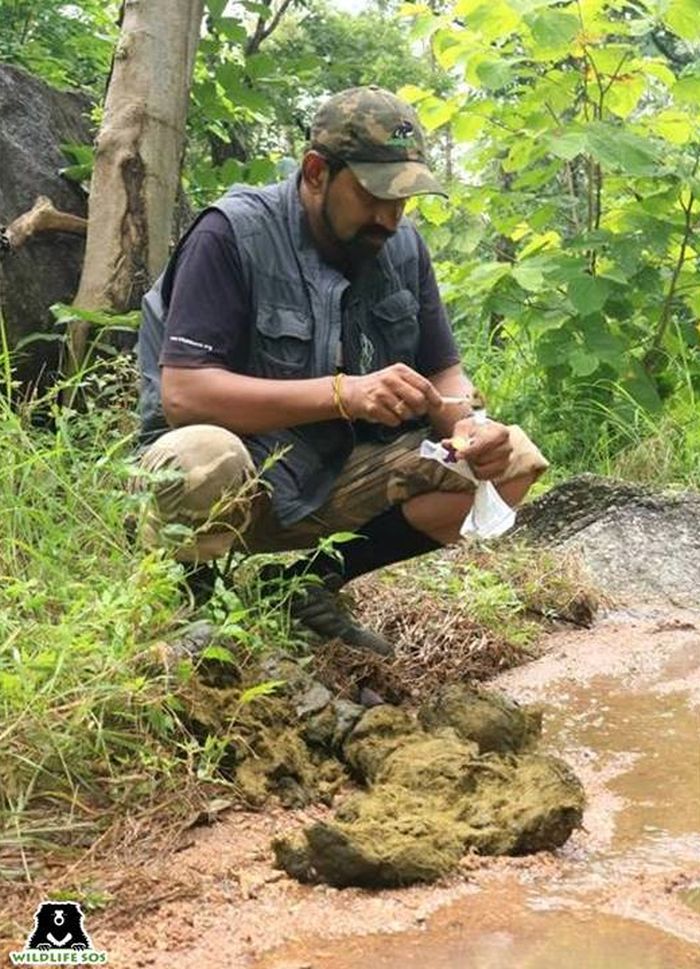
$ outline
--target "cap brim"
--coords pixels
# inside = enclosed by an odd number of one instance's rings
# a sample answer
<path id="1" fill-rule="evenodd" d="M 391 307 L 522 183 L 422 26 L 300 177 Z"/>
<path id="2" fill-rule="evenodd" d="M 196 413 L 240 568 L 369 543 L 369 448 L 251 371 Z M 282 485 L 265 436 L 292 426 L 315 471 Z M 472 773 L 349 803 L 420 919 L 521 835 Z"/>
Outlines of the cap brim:
<path id="1" fill-rule="evenodd" d="M 373 195 L 381 199 L 394 200 L 422 194 L 438 194 L 447 198 L 448 194 L 423 162 L 411 161 L 381 162 L 360 162 L 347 160 L 347 165 L 363 187 Z"/>

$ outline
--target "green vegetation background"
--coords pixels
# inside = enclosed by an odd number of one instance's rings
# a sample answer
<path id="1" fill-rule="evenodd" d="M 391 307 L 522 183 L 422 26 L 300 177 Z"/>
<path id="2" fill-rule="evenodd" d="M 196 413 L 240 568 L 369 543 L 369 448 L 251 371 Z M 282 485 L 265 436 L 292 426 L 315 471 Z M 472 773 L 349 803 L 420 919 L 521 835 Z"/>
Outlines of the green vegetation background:
<path id="1" fill-rule="evenodd" d="M 700 286 L 698 244 L 700 177 L 700 21 L 695 0 L 460 0 L 456 3 L 378 3 L 353 16 L 319 0 L 292 0 L 282 12 L 261 2 L 209 0 L 192 93 L 184 182 L 193 204 L 200 207 L 237 179 L 259 183 L 284 176 L 299 156 L 314 107 L 327 94 L 355 84 L 380 83 L 414 103 L 430 136 L 432 161 L 450 188 L 450 201 L 427 198 L 409 205 L 431 249 L 467 368 L 499 419 L 522 424 L 554 463 L 546 485 L 579 471 L 595 471 L 664 486 L 699 488 L 700 482 Z M 185 664 L 165 678 L 144 675 L 143 656 L 193 614 L 178 588 L 178 569 L 163 556 L 135 553 L 124 536 L 124 515 L 139 511 L 139 497 L 128 493 L 135 402 L 133 366 L 121 357 L 89 363 L 82 380 L 88 392 L 86 413 L 57 407 L 55 395 L 11 410 L 12 354 L 2 347 L 0 584 L 0 877 L 28 877 L 33 849 L 88 842 L 111 818 L 160 806 L 186 786 L 212 782 L 227 746 L 220 737 L 193 738 L 181 725 L 182 697 L 192 670 Z M 21 64 L 55 85 L 81 87 L 93 96 L 97 121 L 110 62 L 118 3 L 0 0 L 0 59 Z M 221 588 L 208 610 L 249 653 L 289 640 L 289 630 L 277 613 L 255 610 Z M 506 602 L 513 618 L 525 603 L 501 575 L 476 573 L 450 593 L 484 603 Z M 76 178 L 89 174 L 90 148 L 73 146 Z M 33 419 L 38 411 L 52 419 L 43 429 Z"/>

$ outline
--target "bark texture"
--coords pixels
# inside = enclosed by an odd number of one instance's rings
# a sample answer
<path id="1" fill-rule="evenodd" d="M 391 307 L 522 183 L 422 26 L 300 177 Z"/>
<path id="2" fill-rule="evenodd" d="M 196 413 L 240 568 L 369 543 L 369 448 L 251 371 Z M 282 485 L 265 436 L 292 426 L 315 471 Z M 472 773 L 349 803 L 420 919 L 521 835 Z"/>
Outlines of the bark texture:
<path id="1" fill-rule="evenodd" d="M 121 35 L 115 53 L 106 99 L 104 119 L 98 136 L 89 207 L 89 222 L 84 268 L 74 305 L 84 310 L 107 309 L 122 313 L 138 307 L 141 298 L 167 259 L 172 219 L 179 179 L 189 92 L 203 9 L 203 0 L 124 0 Z M 72 329 L 72 354 L 78 362 L 82 359 L 89 326 L 77 322 Z"/>

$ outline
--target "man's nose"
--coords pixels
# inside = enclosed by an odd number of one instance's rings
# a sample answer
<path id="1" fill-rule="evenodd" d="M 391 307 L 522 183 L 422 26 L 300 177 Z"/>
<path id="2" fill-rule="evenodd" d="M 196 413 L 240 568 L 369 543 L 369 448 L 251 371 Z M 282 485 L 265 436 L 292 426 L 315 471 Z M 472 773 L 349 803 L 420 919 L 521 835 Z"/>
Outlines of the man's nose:
<path id="1" fill-rule="evenodd" d="M 398 200 L 380 200 L 375 210 L 375 224 L 388 231 L 395 232 L 404 210 L 405 201 L 400 199 Z"/>

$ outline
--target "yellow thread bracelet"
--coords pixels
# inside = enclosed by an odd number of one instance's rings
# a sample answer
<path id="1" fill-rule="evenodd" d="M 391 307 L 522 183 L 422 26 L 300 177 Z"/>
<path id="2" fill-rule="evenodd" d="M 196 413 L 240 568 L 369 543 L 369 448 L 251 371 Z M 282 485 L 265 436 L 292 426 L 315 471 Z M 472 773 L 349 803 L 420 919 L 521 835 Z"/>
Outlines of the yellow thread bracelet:
<path id="1" fill-rule="evenodd" d="M 336 408 L 343 419 L 350 422 L 351 418 L 344 406 L 341 394 L 341 382 L 344 375 L 340 371 L 334 375 L 332 382 L 333 394 L 333 401 Z"/>

